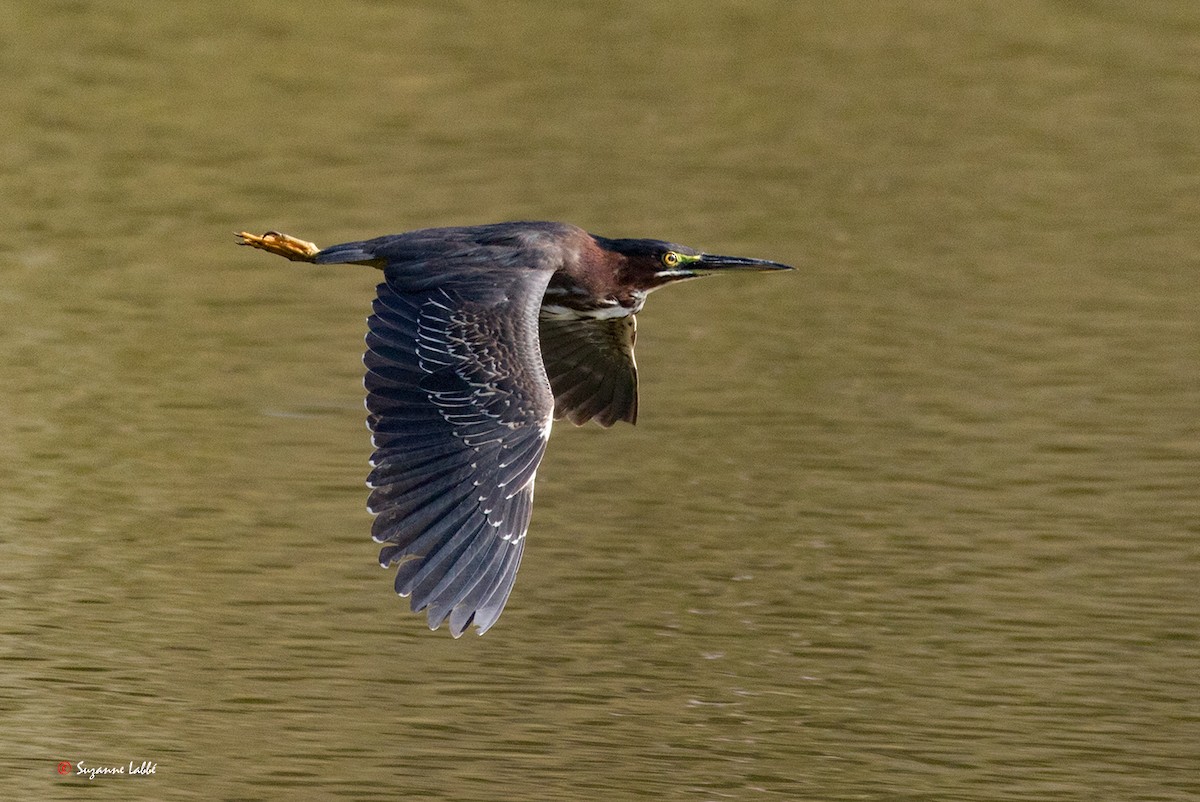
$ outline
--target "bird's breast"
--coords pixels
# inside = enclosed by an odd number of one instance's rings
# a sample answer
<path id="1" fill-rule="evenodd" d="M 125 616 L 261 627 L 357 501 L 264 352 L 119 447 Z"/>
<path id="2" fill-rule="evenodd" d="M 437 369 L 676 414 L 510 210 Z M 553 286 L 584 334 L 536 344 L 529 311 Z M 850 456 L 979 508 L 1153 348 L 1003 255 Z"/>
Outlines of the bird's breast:
<path id="1" fill-rule="evenodd" d="M 640 290 L 621 287 L 610 281 L 601 281 L 599 276 L 587 276 L 581 279 L 566 272 L 561 271 L 553 275 L 544 293 L 540 311 L 543 318 L 574 320 L 610 320 L 632 315 L 640 311 L 645 301 L 646 293 Z"/>
<path id="2" fill-rule="evenodd" d="M 636 307 L 627 307 L 616 301 L 606 304 L 582 305 L 559 303 L 546 298 L 541 305 L 540 313 L 542 317 L 547 318 L 566 320 L 605 320 L 625 317 L 635 314 L 640 308 L 640 304 Z"/>

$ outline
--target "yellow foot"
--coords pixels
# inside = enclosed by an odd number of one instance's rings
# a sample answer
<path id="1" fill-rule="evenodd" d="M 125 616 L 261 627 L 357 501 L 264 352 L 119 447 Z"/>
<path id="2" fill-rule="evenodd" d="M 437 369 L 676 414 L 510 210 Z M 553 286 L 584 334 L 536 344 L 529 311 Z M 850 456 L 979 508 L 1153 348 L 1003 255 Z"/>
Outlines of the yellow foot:
<path id="1" fill-rule="evenodd" d="M 293 261 L 313 262 L 315 256 L 321 249 L 313 243 L 270 230 L 263 235 L 259 236 L 245 232 L 239 232 L 235 235 L 240 239 L 238 244 L 254 247 L 286 258 Z"/>

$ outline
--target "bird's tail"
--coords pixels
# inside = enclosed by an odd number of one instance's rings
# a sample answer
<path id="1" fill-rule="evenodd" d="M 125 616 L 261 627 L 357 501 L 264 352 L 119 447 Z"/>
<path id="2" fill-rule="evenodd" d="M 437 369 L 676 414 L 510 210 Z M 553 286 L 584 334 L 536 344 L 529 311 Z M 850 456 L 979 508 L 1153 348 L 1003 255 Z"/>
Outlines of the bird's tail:
<path id="1" fill-rule="evenodd" d="M 341 244 L 331 246 L 319 252 L 313 260 L 319 264 L 345 264 L 368 265 L 382 268 L 385 262 L 375 252 L 373 247 L 376 243 L 369 241 L 360 241 Z"/>

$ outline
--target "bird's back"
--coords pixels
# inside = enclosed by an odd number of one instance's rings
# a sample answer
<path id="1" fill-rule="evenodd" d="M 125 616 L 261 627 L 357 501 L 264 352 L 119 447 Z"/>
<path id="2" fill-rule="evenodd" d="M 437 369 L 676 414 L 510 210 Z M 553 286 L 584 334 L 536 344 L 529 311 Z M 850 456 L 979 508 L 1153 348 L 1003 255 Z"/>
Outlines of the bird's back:
<path id="1" fill-rule="evenodd" d="M 533 270 L 553 272 L 562 268 L 581 247 L 592 239 L 586 232 L 568 224 L 549 222 L 516 222 L 471 226 L 423 229 L 332 246 L 317 253 L 313 261 L 320 264 L 341 263 L 369 264 L 383 269 L 389 280 L 417 289 L 465 281 L 478 281 L 488 275 L 497 275 L 514 270 Z"/>

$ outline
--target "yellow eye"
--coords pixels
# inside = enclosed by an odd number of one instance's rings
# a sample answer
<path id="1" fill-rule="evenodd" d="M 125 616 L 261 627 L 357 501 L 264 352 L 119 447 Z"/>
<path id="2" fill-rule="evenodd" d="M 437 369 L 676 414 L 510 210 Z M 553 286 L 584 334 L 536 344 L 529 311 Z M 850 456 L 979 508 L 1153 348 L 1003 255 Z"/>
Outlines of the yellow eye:
<path id="1" fill-rule="evenodd" d="M 666 267 L 671 268 L 678 266 L 681 261 L 681 256 L 677 253 L 673 251 L 667 251 L 662 255 L 661 260 Z"/>

